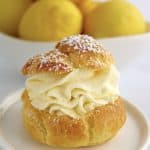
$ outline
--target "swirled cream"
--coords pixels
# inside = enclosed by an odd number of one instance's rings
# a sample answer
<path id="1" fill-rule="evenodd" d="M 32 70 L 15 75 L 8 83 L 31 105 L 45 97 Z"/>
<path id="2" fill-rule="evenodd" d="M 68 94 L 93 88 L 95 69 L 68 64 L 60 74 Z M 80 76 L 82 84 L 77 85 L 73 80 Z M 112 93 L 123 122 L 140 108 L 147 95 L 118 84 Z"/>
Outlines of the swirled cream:
<path id="1" fill-rule="evenodd" d="M 78 118 L 82 115 L 98 106 L 104 105 L 109 103 L 110 102 L 114 102 L 119 94 L 118 86 L 119 74 L 114 65 L 111 65 L 109 71 L 104 73 L 98 72 L 93 71 L 85 69 L 75 69 L 70 73 L 66 75 L 63 75 L 55 76 L 49 73 L 41 73 L 33 75 L 32 75 L 28 78 L 26 82 L 26 86 L 29 96 L 32 105 L 36 108 L 40 110 L 43 110 L 48 109 L 50 113 L 53 112 L 57 113 L 58 115 L 62 115 L 64 114 L 74 118 Z"/>

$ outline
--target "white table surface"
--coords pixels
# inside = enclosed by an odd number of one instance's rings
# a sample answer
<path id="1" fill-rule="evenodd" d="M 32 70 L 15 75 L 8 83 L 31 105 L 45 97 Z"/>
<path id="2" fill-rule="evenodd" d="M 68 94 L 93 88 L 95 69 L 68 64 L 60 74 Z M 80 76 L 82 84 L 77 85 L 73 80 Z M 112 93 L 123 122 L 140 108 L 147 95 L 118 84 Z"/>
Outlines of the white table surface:
<path id="1" fill-rule="evenodd" d="M 150 20 L 150 0 L 127 0 L 129 1 L 136 5 L 136 7 L 140 9 L 140 10 L 144 16 L 146 20 Z"/>

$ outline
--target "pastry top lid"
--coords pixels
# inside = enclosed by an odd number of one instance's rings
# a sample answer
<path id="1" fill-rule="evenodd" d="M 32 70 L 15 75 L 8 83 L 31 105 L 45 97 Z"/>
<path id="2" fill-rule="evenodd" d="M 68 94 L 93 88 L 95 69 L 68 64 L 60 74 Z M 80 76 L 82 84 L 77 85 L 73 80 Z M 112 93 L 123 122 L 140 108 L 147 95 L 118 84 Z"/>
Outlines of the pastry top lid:
<path id="1" fill-rule="evenodd" d="M 95 40 L 91 37 L 86 35 L 74 35 L 76 36 L 71 36 L 63 39 L 56 44 L 56 50 L 52 50 L 48 52 L 38 55 L 35 56 L 29 59 L 23 67 L 21 72 L 25 75 L 38 73 L 43 72 L 49 72 L 59 74 L 65 74 L 70 72 L 75 68 L 87 68 L 93 70 L 99 71 L 103 71 L 109 68 L 112 63 L 113 65 L 114 61 L 114 60 L 110 52 L 106 51 L 99 42 Z"/>
<path id="2" fill-rule="evenodd" d="M 68 55 L 75 66 L 76 67 L 85 67 L 97 70 L 102 70 L 110 66 L 110 64 L 114 63 L 114 60 L 112 56 L 109 51 L 105 50 L 101 44 L 98 41 L 87 35 L 74 35 L 76 36 L 72 36 L 65 38 L 59 42 L 58 43 L 56 46 L 57 49 L 64 53 Z"/>
<path id="3" fill-rule="evenodd" d="M 64 54 L 57 50 L 53 50 L 46 52 L 42 54 L 37 55 L 29 59 L 23 67 L 22 69 L 22 73 L 25 75 L 29 74 L 33 74 L 43 72 L 52 72 L 58 74 L 62 74 L 67 73 L 72 71 L 72 66 L 71 62 L 69 62 L 68 56 L 65 54 Z"/>
<path id="4" fill-rule="evenodd" d="M 60 41 L 56 46 L 57 48 L 62 49 L 60 50 L 64 52 L 67 53 L 65 52 L 78 51 L 80 53 L 85 53 L 89 52 L 98 53 L 107 53 L 109 52 L 105 51 L 101 44 L 97 41 L 92 38 L 91 36 L 85 35 L 78 35 L 76 36 L 77 35 L 73 36 L 67 37 Z"/>

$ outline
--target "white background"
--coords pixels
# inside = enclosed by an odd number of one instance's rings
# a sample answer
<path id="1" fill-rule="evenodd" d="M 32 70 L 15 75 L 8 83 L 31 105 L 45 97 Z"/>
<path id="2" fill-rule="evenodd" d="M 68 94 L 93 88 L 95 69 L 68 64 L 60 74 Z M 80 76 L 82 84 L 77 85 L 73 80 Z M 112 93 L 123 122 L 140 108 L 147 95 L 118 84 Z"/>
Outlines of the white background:
<path id="1" fill-rule="evenodd" d="M 150 20 L 150 0 L 128 0 L 133 3 L 138 7 L 145 17 L 146 20 Z"/>

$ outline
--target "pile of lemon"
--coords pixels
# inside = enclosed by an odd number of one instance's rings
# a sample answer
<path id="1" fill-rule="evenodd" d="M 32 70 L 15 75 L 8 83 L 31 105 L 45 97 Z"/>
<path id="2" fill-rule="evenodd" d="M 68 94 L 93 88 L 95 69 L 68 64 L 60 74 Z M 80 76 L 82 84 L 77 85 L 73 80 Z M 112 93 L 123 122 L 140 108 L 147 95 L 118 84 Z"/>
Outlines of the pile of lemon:
<path id="1" fill-rule="evenodd" d="M 92 36 L 96 38 L 108 37 L 126 35 L 136 34 L 145 32 L 146 28 L 143 16 L 137 8 L 126 0 L 108 0 L 104 2 L 97 2 L 93 0 L 0 0 L 0 31 L 7 34 L 27 40 L 36 41 L 56 41 L 68 36 L 81 33 L 87 34 Z"/>

